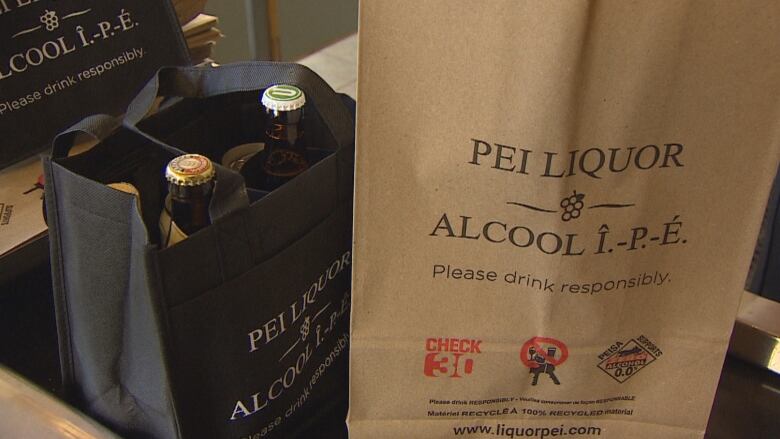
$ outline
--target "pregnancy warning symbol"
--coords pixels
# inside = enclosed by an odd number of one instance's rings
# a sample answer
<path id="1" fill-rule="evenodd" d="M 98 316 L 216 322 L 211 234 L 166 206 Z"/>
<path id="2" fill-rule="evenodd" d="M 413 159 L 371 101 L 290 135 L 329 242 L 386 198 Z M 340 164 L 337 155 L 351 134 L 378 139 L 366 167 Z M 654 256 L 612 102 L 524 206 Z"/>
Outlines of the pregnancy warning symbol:
<path id="1" fill-rule="evenodd" d="M 520 351 L 520 359 L 523 364 L 529 368 L 529 373 L 533 375 L 532 382 L 533 387 L 537 385 L 540 374 L 547 374 L 555 385 L 560 385 L 560 382 L 555 374 L 556 367 L 565 362 L 568 357 L 568 349 L 564 343 L 554 338 L 538 337 L 533 337 L 524 343 Z"/>

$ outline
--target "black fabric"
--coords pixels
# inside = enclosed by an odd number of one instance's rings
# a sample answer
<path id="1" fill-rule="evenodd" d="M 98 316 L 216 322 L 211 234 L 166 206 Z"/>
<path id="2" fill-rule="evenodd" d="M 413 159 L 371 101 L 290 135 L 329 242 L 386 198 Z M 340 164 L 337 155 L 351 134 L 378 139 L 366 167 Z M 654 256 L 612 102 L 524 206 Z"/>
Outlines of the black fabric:
<path id="1" fill-rule="evenodd" d="M 50 393 L 58 396 L 61 392 L 61 383 L 57 350 L 57 343 L 55 319 L 51 289 L 50 266 L 47 259 L 34 265 L 31 269 L 23 271 L 9 281 L 0 283 L 0 364 L 12 369 Z"/>
<path id="2" fill-rule="evenodd" d="M 52 271 L 64 383 L 75 404 L 122 434 L 131 437 L 321 437 L 345 437 L 351 260 L 352 178 L 354 147 L 354 101 L 337 96 L 318 76 L 303 66 L 260 62 L 210 68 L 162 69 L 134 101 L 121 124 L 101 115 L 76 126 L 55 140 L 52 157 L 44 159 L 51 243 Z M 271 193 L 255 193 L 251 204 L 240 175 L 218 165 L 216 187 L 209 210 L 213 224 L 169 248 L 160 250 L 157 223 L 162 206 L 165 184 L 161 173 L 166 162 L 181 152 L 202 152 L 218 163 L 227 148 L 260 139 L 264 114 L 258 111 L 258 95 L 266 87 L 279 82 L 297 84 L 307 94 L 307 134 L 315 163 L 305 172 Z M 66 157 L 73 131 L 87 132 L 103 140 L 96 147 L 81 155 Z M 130 195 L 105 186 L 118 180 L 134 184 L 141 194 L 141 205 Z M 179 98 L 156 114 L 141 121 L 158 95 Z"/>
<path id="3" fill-rule="evenodd" d="M 0 1 L 0 130 L 3 134 L 0 151 L 0 169 L 44 150 L 55 134 L 92 112 L 121 114 L 129 102 L 160 66 L 190 64 L 189 53 L 171 1 L 139 2 L 107 2 L 88 0 L 43 1 Z"/>

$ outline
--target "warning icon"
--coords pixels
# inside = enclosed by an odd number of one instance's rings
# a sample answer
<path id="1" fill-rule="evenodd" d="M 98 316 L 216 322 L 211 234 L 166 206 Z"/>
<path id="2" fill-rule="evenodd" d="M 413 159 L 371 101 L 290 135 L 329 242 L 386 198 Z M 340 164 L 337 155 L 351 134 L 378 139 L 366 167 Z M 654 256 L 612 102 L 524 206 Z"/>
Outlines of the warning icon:
<path id="1" fill-rule="evenodd" d="M 651 363 L 657 358 L 633 339 L 620 346 L 620 349 L 610 355 L 597 365 L 599 368 L 621 384 L 633 376 L 640 370 Z"/>
<path id="2" fill-rule="evenodd" d="M 537 386 L 540 374 L 546 374 L 555 385 L 560 385 L 560 382 L 555 373 L 556 367 L 561 365 L 568 357 L 568 349 L 564 343 L 554 338 L 538 337 L 533 337 L 524 343 L 520 352 L 520 358 L 522 363 L 529 368 L 529 373 L 533 375 L 532 382 L 532 386 Z"/>

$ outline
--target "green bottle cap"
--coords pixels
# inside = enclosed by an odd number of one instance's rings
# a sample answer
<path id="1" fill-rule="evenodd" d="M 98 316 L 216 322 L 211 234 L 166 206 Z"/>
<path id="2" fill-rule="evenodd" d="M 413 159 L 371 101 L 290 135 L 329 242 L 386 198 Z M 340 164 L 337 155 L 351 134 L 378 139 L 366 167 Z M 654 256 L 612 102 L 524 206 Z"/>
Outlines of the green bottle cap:
<path id="1" fill-rule="evenodd" d="M 291 111 L 303 107 L 306 101 L 303 91 L 296 86 L 284 84 L 279 84 L 267 88 L 263 94 L 261 102 L 268 109 L 276 111 Z"/>

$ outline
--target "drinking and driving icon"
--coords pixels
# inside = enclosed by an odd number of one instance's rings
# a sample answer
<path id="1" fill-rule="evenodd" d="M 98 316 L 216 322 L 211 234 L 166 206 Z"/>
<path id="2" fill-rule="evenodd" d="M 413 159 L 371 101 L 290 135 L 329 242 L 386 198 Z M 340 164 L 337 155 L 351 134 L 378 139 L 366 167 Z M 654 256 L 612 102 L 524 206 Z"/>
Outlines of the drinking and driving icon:
<path id="1" fill-rule="evenodd" d="M 561 365 L 568 357 L 568 349 L 564 343 L 556 339 L 543 337 L 534 337 L 524 343 L 520 351 L 520 358 L 522 363 L 529 368 L 529 374 L 533 375 L 531 385 L 536 386 L 539 380 L 539 376 L 543 374 L 547 375 L 556 386 L 561 384 L 555 373 L 556 367 Z"/>

